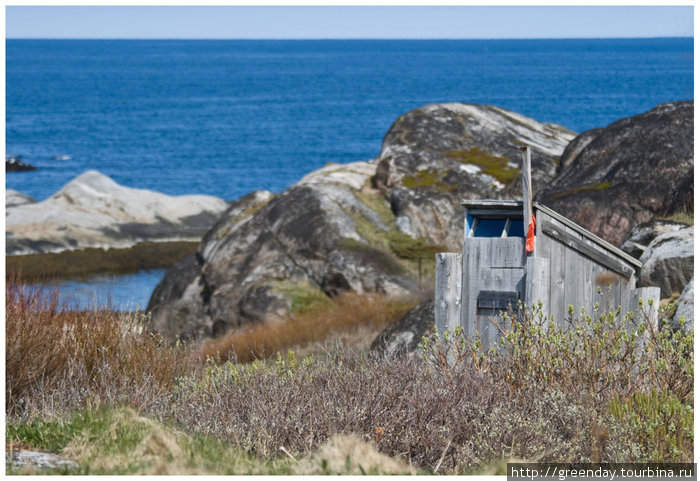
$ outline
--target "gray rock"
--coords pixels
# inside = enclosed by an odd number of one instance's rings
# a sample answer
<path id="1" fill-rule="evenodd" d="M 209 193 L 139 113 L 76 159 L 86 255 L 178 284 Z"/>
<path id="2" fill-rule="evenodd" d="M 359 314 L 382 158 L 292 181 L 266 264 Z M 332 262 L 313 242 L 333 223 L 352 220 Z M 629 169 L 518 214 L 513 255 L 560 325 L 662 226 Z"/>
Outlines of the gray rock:
<path id="1" fill-rule="evenodd" d="M 200 249 L 201 265 L 187 274 L 188 286 L 175 288 L 177 277 L 181 277 L 176 267 L 167 272 L 149 303 L 152 316 L 152 328 L 171 338 L 198 338 L 220 335 L 247 323 L 277 320 L 291 312 L 296 297 L 335 295 L 350 289 L 357 293 L 378 292 L 402 296 L 415 289 L 415 282 L 409 268 L 392 255 L 386 244 L 386 236 L 391 229 L 389 204 L 369 184 L 377 166 L 370 161 L 345 165 L 330 165 L 307 176 L 298 183 L 275 197 L 243 198 L 228 210 L 212 230 L 205 235 Z"/>
<path id="2" fill-rule="evenodd" d="M 671 326 L 676 330 L 681 328 L 680 323 L 681 317 L 685 317 L 683 328 L 684 333 L 694 329 L 694 278 L 691 278 L 691 280 L 685 288 L 677 302 L 677 310 L 672 321 Z"/>
<path id="3" fill-rule="evenodd" d="M 15 207 L 20 205 L 31 204 L 37 201 L 31 197 L 12 189 L 6 189 L 6 209 L 11 207 Z"/>
<path id="4" fill-rule="evenodd" d="M 424 336 L 429 336 L 432 332 L 435 322 L 434 312 L 435 308 L 435 304 L 433 300 L 429 300 L 420 304 L 412 309 L 400 320 L 386 328 L 373 342 L 370 349 L 378 353 L 383 356 L 398 356 L 416 353 Z"/>
<path id="5" fill-rule="evenodd" d="M 660 235 L 652 241 L 640 259 L 642 265 L 640 286 L 657 286 L 661 288 L 661 299 L 670 297 L 674 292 L 681 293 L 693 277 L 694 267 L 693 234 L 693 226 L 688 226 L 676 231 Z"/>
<path id="6" fill-rule="evenodd" d="M 687 227 L 688 225 L 670 220 L 656 219 L 655 220 L 639 225 L 633 228 L 621 246 L 621 250 L 629 254 L 638 259 L 643 255 L 652 241 L 660 235 L 679 231 Z"/>
<path id="7" fill-rule="evenodd" d="M 179 240 L 199 240 L 229 206 L 226 202 L 215 197 L 202 195 L 172 196 L 146 190 L 121 186 L 108 177 L 96 171 L 88 171 L 75 178 L 54 195 L 44 201 L 14 206 L 6 210 L 6 255 L 54 252 L 91 247 L 129 247 L 140 241 Z"/>
<path id="8" fill-rule="evenodd" d="M 66 459 L 55 453 L 29 450 L 23 450 L 14 451 L 6 451 L 6 463 L 12 465 L 15 469 L 28 468 L 42 469 L 69 468 L 77 468 L 77 463 Z"/>
<path id="9" fill-rule="evenodd" d="M 605 128 L 582 134 L 562 159 L 563 170 L 537 194 L 536 200 L 546 205 L 597 235 L 616 245 L 620 245 L 634 227 L 661 215 L 692 211 L 692 181 L 694 161 L 693 123 L 694 117 L 694 105 L 692 101 L 663 104 L 646 113 L 620 120 Z"/>

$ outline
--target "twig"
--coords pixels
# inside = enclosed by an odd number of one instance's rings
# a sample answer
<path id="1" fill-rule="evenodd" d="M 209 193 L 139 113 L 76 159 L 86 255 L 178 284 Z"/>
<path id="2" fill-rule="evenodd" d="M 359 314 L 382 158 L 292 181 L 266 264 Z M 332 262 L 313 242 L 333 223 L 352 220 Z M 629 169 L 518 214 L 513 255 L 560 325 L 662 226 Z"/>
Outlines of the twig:
<path id="1" fill-rule="evenodd" d="M 433 470 L 434 475 L 435 473 L 436 475 L 442 463 L 451 444 L 451 439 L 450 439 L 442 453 L 442 454 L 437 464 Z"/>

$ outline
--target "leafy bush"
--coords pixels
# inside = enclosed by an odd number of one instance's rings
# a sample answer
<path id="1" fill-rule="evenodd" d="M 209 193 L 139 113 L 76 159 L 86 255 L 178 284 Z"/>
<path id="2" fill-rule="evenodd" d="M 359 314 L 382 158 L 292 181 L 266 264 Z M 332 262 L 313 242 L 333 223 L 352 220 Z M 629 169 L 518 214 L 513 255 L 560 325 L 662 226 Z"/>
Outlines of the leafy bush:
<path id="1" fill-rule="evenodd" d="M 482 372 L 491 372 L 516 391 L 534 389 L 541 393 L 562 394 L 593 408 L 602 417 L 613 417 L 627 426 L 644 459 L 651 461 L 691 461 L 693 450 L 692 420 L 693 416 L 693 375 L 694 371 L 693 332 L 671 331 L 670 323 L 664 322 L 659 330 L 640 301 L 639 310 L 622 317 L 620 311 L 594 314 L 574 318 L 571 306 L 567 325 L 559 325 L 544 317 L 540 308 L 510 310 L 492 322 L 502 336 L 500 346 L 483 346 L 478 336 L 474 339 L 466 339 L 460 327 L 452 334 L 446 332 L 441 340 L 436 330 L 431 337 L 423 340 L 424 357 L 443 370 L 452 371 L 472 367 Z"/>

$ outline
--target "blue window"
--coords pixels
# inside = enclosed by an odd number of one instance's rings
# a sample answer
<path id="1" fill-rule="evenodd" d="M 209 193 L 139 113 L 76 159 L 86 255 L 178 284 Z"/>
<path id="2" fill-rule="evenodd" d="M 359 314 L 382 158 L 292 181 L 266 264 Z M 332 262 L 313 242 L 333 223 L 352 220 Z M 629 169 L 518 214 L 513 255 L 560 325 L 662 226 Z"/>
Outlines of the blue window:
<path id="1" fill-rule="evenodd" d="M 467 214 L 467 233 L 468 237 L 525 237 L 522 217 L 489 217 L 488 214 L 484 215 L 479 214 L 477 215 Z"/>
<path id="2" fill-rule="evenodd" d="M 524 227 L 522 219 L 512 219 L 508 230 L 507 237 L 524 237 Z"/>
<path id="3" fill-rule="evenodd" d="M 506 223 L 506 219 L 499 219 L 479 218 L 475 228 L 474 237 L 501 237 Z"/>

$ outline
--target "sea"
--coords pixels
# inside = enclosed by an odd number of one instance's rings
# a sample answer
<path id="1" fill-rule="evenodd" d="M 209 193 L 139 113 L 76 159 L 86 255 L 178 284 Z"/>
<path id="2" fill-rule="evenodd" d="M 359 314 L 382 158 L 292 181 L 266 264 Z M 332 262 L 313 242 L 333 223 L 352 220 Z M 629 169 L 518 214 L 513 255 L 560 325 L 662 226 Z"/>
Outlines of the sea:
<path id="1" fill-rule="evenodd" d="M 6 174 L 5 186 L 42 201 L 85 170 L 96 169 L 125 186 L 155 190 L 172 195 L 209 194 L 231 201 L 257 188 L 279 193 L 310 172 L 331 162 L 344 163 L 377 157 L 383 137 L 398 116 L 430 103 L 459 102 L 497 105 L 544 122 L 558 123 L 576 132 L 603 127 L 619 119 L 647 111 L 660 103 L 693 99 L 693 38 L 643 39 L 450 40 L 6 40 L 6 155 L 19 155 L 37 171 Z M 126 276 L 97 276 L 61 284 L 61 294 L 81 306 L 109 304 L 122 309 L 143 308 L 164 271 L 152 270 Z"/>

